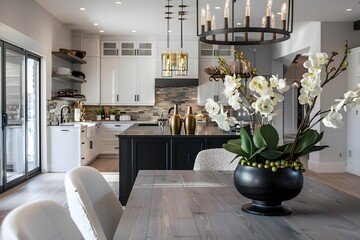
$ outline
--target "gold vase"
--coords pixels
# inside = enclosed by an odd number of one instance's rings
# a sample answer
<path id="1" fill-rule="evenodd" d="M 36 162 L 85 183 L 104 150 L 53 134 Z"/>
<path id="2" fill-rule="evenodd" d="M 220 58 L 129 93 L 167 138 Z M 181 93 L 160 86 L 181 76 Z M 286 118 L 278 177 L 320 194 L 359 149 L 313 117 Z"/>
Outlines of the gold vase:
<path id="1" fill-rule="evenodd" d="M 169 121 L 170 131 L 172 135 L 176 135 L 180 134 L 182 125 L 182 120 L 178 112 L 178 107 L 176 103 L 174 106 L 174 114 L 170 117 Z"/>
<path id="2" fill-rule="evenodd" d="M 185 133 L 186 135 L 190 135 L 195 133 L 196 125 L 196 121 L 195 117 L 192 112 L 192 108 L 190 105 L 187 110 L 187 114 L 185 116 L 184 121 L 184 125 Z"/>

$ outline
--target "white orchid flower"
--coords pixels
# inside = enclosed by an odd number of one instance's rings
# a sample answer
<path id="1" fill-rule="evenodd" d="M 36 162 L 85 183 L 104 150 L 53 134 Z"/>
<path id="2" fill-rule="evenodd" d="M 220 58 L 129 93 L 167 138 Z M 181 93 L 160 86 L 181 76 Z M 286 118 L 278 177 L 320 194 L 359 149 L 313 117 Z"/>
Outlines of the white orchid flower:
<path id="1" fill-rule="evenodd" d="M 278 79 L 278 83 L 277 90 L 282 93 L 283 93 L 289 90 L 290 87 L 287 85 L 286 80 L 287 79 Z"/>
<path id="2" fill-rule="evenodd" d="M 228 99 L 228 104 L 235 110 L 236 110 L 240 109 L 241 105 L 240 107 L 239 94 L 239 93 L 237 90 L 236 93 L 230 97 Z"/>
<path id="3" fill-rule="evenodd" d="M 261 115 L 265 116 L 267 116 L 272 112 L 274 108 L 272 104 L 272 100 L 269 98 L 265 98 L 261 97 L 257 99 L 256 102 L 252 103 L 252 107 L 254 108 L 257 113 L 258 111 Z"/>
<path id="4" fill-rule="evenodd" d="M 206 111 L 209 113 L 210 117 L 213 116 L 214 116 L 218 114 L 220 109 L 222 106 L 220 108 L 219 104 L 216 103 L 213 99 L 209 98 L 208 98 L 206 103 L 205 106 Z"/>
<path id="5" fill-rule="evenodd" d="M 337 128 L 341 127 L 343 124 L 341 120 L 342 120 L 342 115 L 338 112 L 337 112 L 332 108 L 328 115 L 322 120 L 324 124 L 326 127 Z"/>
<path id="6" fill-rule="evenodd" d="M 268 85 L 268 83 L 265 77 L 261 76 L 256 76 L 250 81 L 249 85 L 249 89 L 256 92 L 262 96 L 267 95 L 269 95 L 270 91 L 270 89 Z"/>
<path id="7" fill-rule="evenodd" d="M 313 54 L 309 57 L 312 58 L 316 58 L 316 59 L 319 63 L 320 64 L 322 65 L 328 63 L 328 57 L 327 53 L 317 53 Z"/>

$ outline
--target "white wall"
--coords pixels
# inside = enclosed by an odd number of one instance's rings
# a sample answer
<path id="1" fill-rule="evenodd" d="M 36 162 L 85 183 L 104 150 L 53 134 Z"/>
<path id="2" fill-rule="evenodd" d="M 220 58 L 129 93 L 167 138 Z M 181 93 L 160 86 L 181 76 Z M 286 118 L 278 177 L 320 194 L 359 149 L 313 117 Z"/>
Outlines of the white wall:
<path id="1" fill-rule="evenodd" d="M 346 165 L 347 143 L 347 137 L 346 114 L 343 114 L 343 118 L 344 126 L 340 129 L 336 129 L 328 128 L 321 124 L 320 126 L 321 131 L 325 131 L 323 139 L 321 142 L 322 145 L 329 145 L 330 147 L 323 151 L 319 151 L 319 159 L 315 159 L 309 162 L 313 169 L 319 172 L 345 172 Z M 336 23 L 332 22 L 323 22 L 321 25 L 321 51 L 326 52 L 329 54 L 334 51 L 338 51 L 339 55 L 335 60 L 335 66 L 341 62 L 344 52 L 344 42 L 347 40 L 351 48 L 360 46 L 360 31 L 353 31 L 353 22 L 340 22 Z M 324 87 L 324 92 L 321 96 L 320 106 L 322 110 L 328 109 L 331 105 L 335 104 L 334 99 L 342 97 L 344 93 L 348 90 L 347 81 L 348 72 L 346 71 Z"/>
<path id="2" fill-rule="evenodd" d="M 0 39 L 8 42 L 40 55 L 42 58 L 42 71 L 41 75 L 42 79 L 41 88 L 41 101 L 42 99 L 41 110 L 42 114 L 41 118 L 42 124 L 42 141 L 41 145 L 42 153 L 42 170 L 45 171 L 47 167 L 47 142 L 46 119 L 46 114 L 47 110 L 45 101 L 51 97 L 51 72 L 52 60 L 51 52 L 60 48 L 71 48 L 71 32 L 51 15 L 33 0 L 0 0 Z"/>

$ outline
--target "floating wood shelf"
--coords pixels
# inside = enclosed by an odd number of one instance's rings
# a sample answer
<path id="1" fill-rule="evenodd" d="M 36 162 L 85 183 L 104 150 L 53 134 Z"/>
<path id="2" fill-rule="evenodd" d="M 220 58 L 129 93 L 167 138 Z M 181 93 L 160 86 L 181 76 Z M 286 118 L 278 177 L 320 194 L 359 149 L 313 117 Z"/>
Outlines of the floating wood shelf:
<path id="1" fill-rule="evenodd" d="M 69 53 L 65 53 L 54 51 L 52 53 L 53 55 L 65 60 L 72 63 L 86 64 L 87 62 L 84 60 L 76 56 Z"/>

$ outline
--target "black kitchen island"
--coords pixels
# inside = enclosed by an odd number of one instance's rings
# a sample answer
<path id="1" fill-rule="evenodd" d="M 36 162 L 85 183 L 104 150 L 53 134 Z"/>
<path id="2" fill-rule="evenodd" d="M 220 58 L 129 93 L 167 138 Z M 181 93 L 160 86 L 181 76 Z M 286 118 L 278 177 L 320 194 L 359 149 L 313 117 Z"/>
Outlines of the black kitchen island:
<path id="1" fill-rule="evenodd" d="M 144 124 L 135 124 L 123 132 L 119 136 L 119 164 L 120 172 L 119 197 L 122 204 L 125 205 L 129 196 L 139 170 L 189 170 L 193 169 L 195 158 L 199 151 L 212 148 L 221 148 L 223 143 L 225 143 L 230 139 L 238 138 L 240 134 L 233 132 L 226 132 L 220 129 L 216 126 L 209 126 L 204 123 L 197 123 L 195 135 L 184 135 L 183 128 L 180 135 L 171 135 L 168 124 L 163 129 L 154 124 Z"/>

